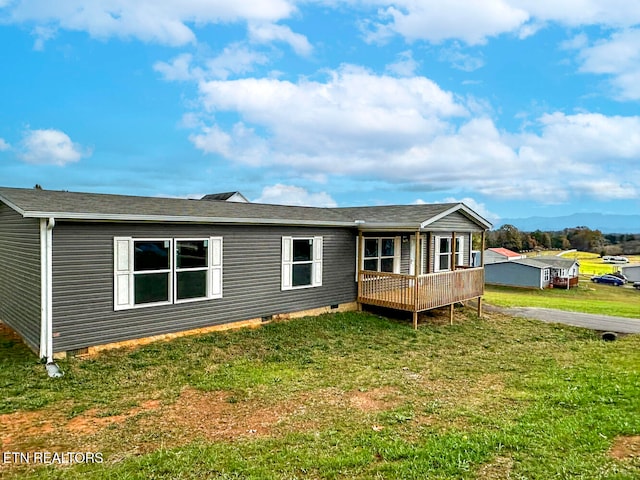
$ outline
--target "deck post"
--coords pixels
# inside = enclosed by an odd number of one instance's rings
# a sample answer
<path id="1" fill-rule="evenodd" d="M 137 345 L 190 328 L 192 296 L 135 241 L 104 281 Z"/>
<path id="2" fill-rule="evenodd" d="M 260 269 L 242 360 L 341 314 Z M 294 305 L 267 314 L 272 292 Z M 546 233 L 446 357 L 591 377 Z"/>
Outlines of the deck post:
<path id="1" fill-rule="evenodd" d="M 419 299 L 418 297 L 419 293 L 419 279 L 420 253 L 421 255 L 420 246 L 420 231 L 418 230 L 415 237 L 415 250 L 414 273 L 414 285 L 413 326 L 416 331 L 418 327 L 418 321 Z"/>
<path id="2" fill-rule="evenodd" d="M 451 265 L 451 270 L 454 271 L 456 270 L 456 241 L 456 235 L 455 231 L 453 232 L 452 233 L 452 243 L 451 248 L 452 252 Z"/>
<path id="3" fill-rule="evenodd" d="M 454 303 L 450 304 L 450 325 L 453 325 L 454 311 Z"/>
<path id="4" fill-rule="evenodd" d="M 481 296 L 477 298 L 477 315 L 478 317 L 482 317 L 482 298 Z"/>
<path id="5" fill-rule="evenodd" d="M 357 292 L 358 298 L 361 298 L 363 293 L 362 289 L 361 268 L 362 263 L 361 256 L 363 249 L 363 234 L 361 230 L 358 236 L 356 258 L 357 263 L 356 270 Z M 360 306 L 362 305 L 358 302 Z"/>

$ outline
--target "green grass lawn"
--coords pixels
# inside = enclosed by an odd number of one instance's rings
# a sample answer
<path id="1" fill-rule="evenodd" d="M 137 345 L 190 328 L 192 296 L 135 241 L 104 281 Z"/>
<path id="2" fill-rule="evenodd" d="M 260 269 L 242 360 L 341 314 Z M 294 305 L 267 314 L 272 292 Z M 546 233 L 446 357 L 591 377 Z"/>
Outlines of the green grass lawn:
<path id="1" fill-rule="evenodd" d="M 59 363 L 66 375 L 58 379 L 47 379 L 43 367 L 22 344 L 7 336 L 0 343 L 0 420 L 3 451 L 101 452 L 103 464 L 62 466 L 0 465 L 0 476 L 8 478 L 120 479 L 201 478 L 300 479 L 640 479 L 640 459 L 632 448 L 640 448 L 640 372 L 638 368 L 639 336 L 625 336 L 614 342 L 602 342 L 594 332 L 491 313 L 478 320 L 470 310 L 457 310 L 453 327 L 448 324 L 448 315 L 424 317 L 418 332 L 406 321 L 391 320 L 367 313 L 346 313 L 268 324 L 259 329 L 230 331 L 151 344 L 137 349 L 110 351 L 89 359 L 72 359 Z"/>
<path id="2" fill-rule="evenodd" d="M 595 284 L 586 278 L 582 278 L 578 286 L 569 290 L 561 289 L 550 289 L 540 290 L 493 286 L 487 286 L 485 290 L 485 299 L 487 303 L 499 306 L 510 307 L 539 307 L 598 314 L 627 317 L 640 319 L 640 292 L 628 286 L 624 287 L 616 287 L 604 284 Z"/>

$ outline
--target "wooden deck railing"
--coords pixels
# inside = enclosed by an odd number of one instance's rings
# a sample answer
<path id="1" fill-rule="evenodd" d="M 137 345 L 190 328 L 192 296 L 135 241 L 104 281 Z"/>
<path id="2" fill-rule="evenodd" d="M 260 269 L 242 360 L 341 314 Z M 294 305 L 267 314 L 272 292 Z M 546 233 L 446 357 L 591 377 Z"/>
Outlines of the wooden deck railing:
<path id="1" fill-rule="evenodd" d="M 358 299 L 360 303 L 416 312 L 444 306 L 482 296 L 484 292 L 484 268 L 466 268 L 452 271 L 433 273 L 417 276 L 417 284 L 414 276 L 389 273 L 368 271 L 361 271 L 359 275 L 358 292 Z"/>

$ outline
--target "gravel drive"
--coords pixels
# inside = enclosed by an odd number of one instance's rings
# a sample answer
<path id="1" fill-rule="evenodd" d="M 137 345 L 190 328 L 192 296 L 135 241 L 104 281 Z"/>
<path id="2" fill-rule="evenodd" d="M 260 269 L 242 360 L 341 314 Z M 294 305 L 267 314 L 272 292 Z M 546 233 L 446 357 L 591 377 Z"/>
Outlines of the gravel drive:
<path id="1" fill-rule="evenodd" d="M 525 317 L 537 319 L 549 323 L 558 323 L 587 328 L 599 331 L 607 331 L 619 333 L 640 333 L 640 319 L 573 312 L 553 309 L 529 307 L 512 307 L 510 308 L 499 308 L 499 311 L 515 316 Z"/>

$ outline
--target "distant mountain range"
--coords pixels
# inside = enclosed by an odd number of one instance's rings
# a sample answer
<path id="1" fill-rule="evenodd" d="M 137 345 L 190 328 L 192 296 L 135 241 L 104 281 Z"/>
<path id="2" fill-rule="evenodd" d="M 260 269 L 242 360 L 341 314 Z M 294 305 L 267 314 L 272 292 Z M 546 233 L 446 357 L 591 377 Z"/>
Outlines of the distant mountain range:
<path id="1" fill-rule="evenodd" d="M 615 215 L 596 213 L 578 213 L 569 215 L 556 217 L 541 217 L 537 216 L 525 218 L 504 218 L 497 220 L 494 224 L 494 230 L 505 224 L 510 224 L 522 231 L 529 232 L 537 230 L 546 231 L 558 231 L 568 228 L 573 228 L 579 226 L 585 226 L 593 230 L 599 230 L 604 233 L 635 233 L 640 234 L 640 215 Z"/>

